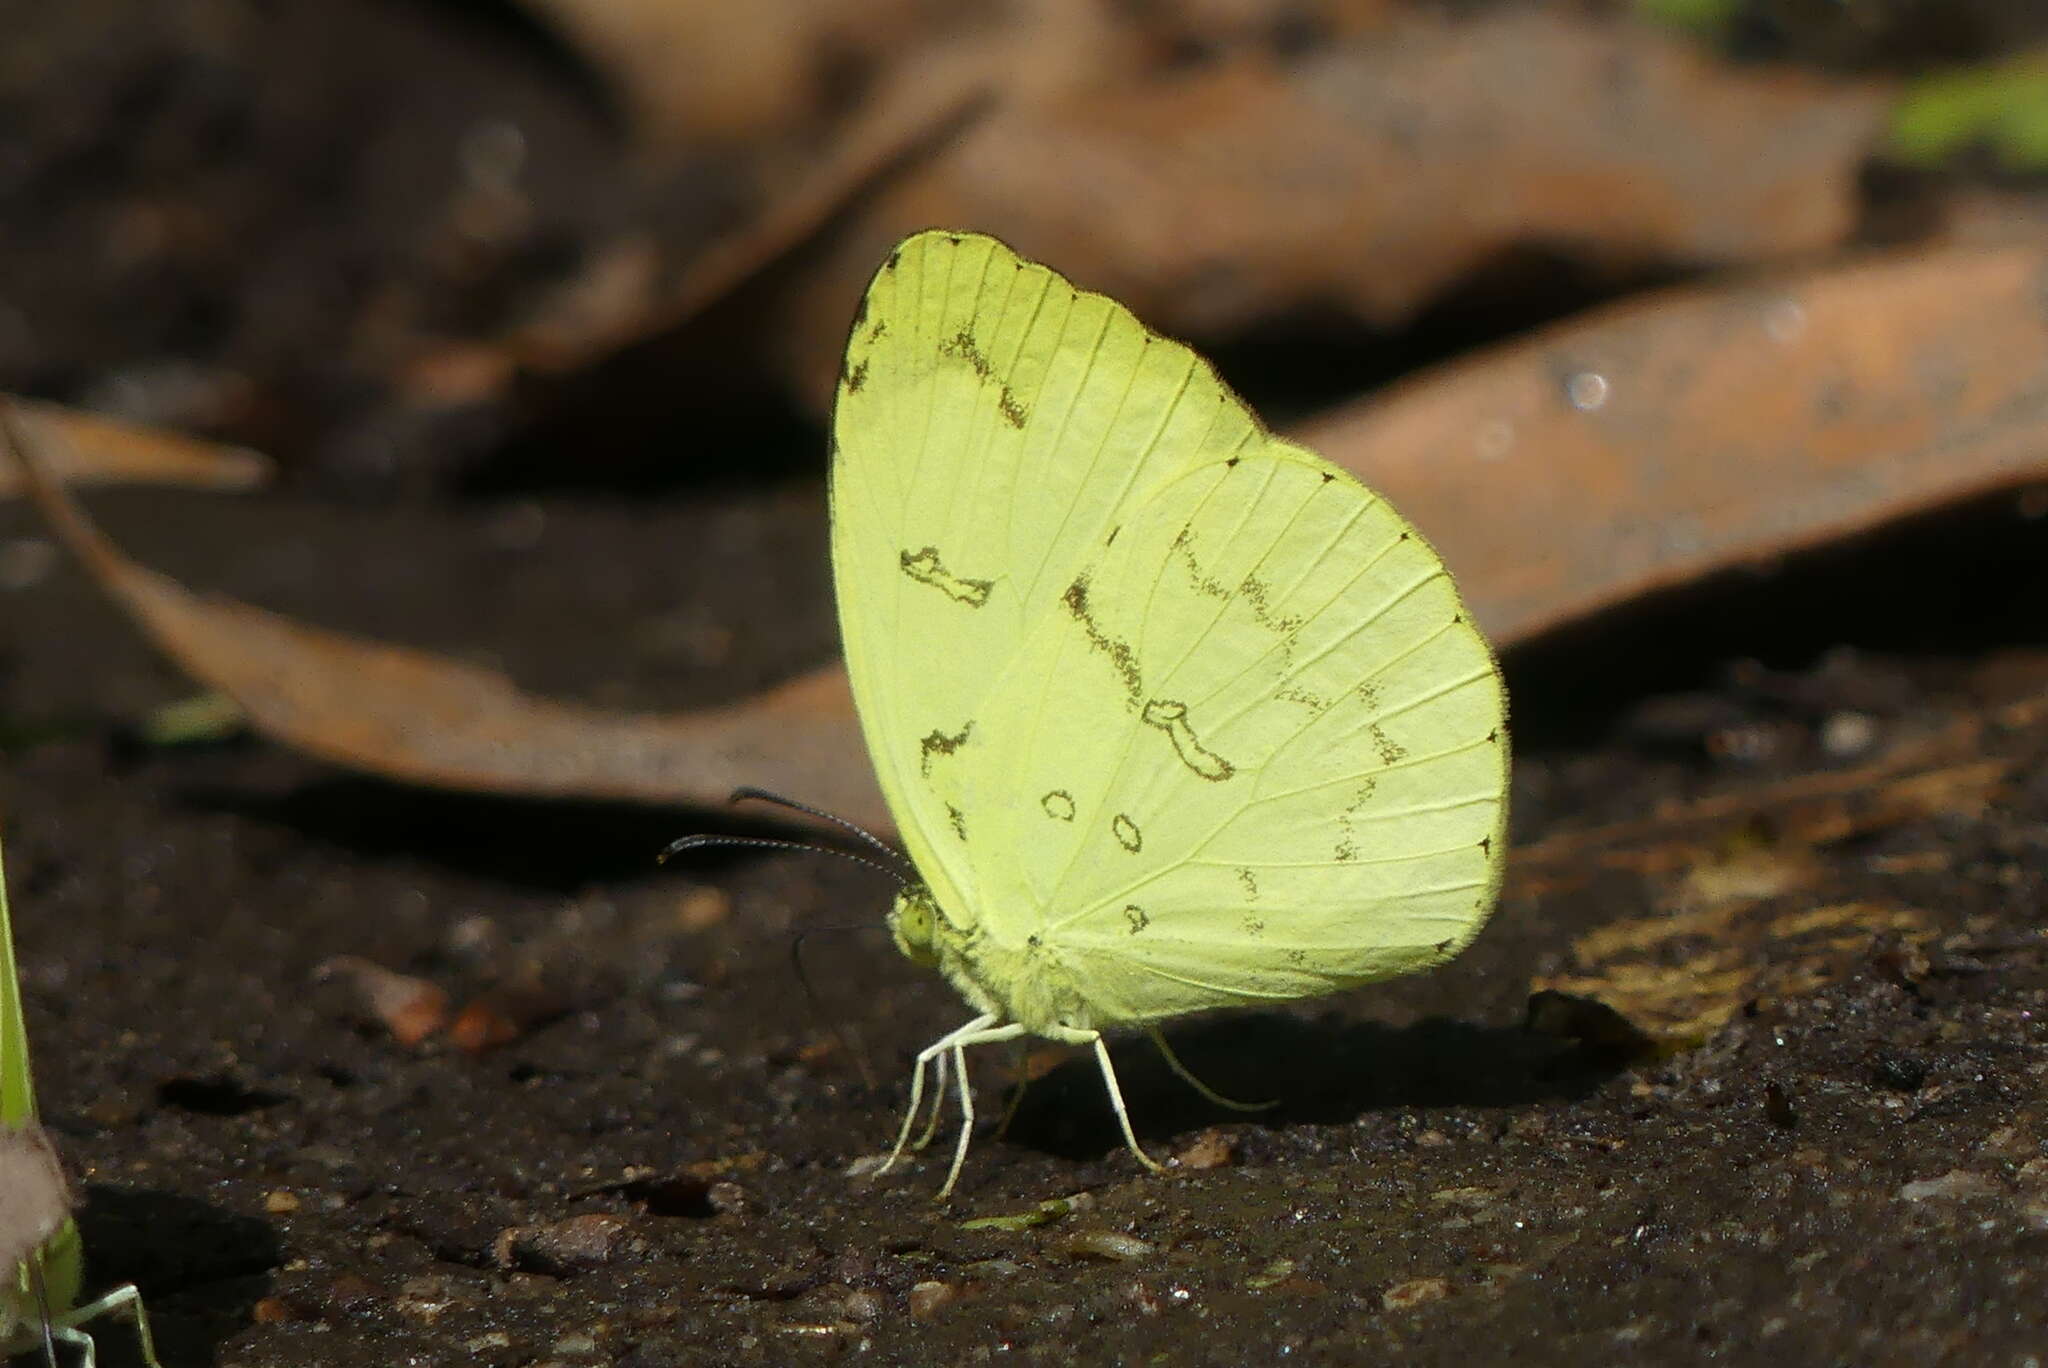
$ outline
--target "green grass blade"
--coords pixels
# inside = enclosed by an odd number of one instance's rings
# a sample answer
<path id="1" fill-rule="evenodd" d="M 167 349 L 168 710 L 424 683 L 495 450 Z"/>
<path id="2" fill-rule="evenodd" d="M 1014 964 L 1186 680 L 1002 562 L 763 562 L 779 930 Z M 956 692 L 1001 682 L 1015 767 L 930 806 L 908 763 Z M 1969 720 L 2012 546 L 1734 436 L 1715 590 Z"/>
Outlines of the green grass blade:
<path id="1" fill-rule="evenodd" d="M 25 1021 L 6 890 L 4 855 L 0 855 L 0 1127 L 16 1127 L 34 1120 L 36 1113 Z"/>

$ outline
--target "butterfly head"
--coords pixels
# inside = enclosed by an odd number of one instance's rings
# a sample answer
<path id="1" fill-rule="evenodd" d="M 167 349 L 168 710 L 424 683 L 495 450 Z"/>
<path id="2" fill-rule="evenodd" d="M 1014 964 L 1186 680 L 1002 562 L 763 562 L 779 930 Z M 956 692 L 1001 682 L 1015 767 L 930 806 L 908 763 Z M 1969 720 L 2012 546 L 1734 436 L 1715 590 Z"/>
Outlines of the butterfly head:
<path id="1" fill-rule="evenodd" d="M 939 961 L 936 939 L 939 915 L 937 905 L 929 890 L 921 884 L 912 884 L 905 887 L 897 896 L 888 915 L 888 923 L 898 949 L 907 958 L 921 967 L 936 967 Z"/>

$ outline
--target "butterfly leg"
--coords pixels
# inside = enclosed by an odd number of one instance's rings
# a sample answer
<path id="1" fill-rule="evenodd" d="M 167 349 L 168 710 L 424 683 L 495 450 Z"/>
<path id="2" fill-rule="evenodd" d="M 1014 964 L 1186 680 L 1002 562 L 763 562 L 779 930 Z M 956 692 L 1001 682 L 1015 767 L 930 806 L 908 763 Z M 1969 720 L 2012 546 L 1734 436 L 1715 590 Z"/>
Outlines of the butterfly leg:
<path id="1" fill-rule="evenodd" d="M 78 1346 L 81 1368 L 91 1368 L 95 1357 L 92 1336 L 78 1328 L 85 1323 L 122 1310 L 135 1320 L 135 1339 L 141 1343 L 141 1361 L 148 1368 L 165 1368 L 156 1357 L 156 1335 L 150 1334 L 150 1316 L 141 1304 L 141 1293 L 130 1283 L 62 1314 L 67 1326 L 56 1333 L 58 1338 Z"/>
<path id="2" fill-rule="evenodd" d="M 996 1021 L 994 1014 L 984 1014 L 942 1037 L 919 1053 L 914 1066 L 910 1103 L 896 1143 L 878 1173 L 886 1172 L 893 1167 L 909 1144 L 910 1135 L 922 1105 L 927 1065 L 951 1049 L 956 1039 L 987 1028 Z M 935 1109 L 943 1104 L 943 1095 L 935 1100 Z"/>
<path id="3" fill-rule="evenodd" d="M 96 1368 L 96 1346 L 89 1333 L 68 1324 L 51 1327 L 51 1334 L 58 1341 L 71 1346 L 77 1350 L 79 1368 Z"/>
<path id="4" fill-rule="evenodd" d="M 1278 1104 L 1275 1100 L 1253 1103 L 1243 1102 L 1226 1097 L 1210 1088 L 1191 1072 L 1170 1048 L 1162 1033 L 1156 1027 L 1149 1029 L 1148 1034 L 1173 1072 L 1209 1102 L 1228 1109 L 1246 1112 L 1263 1111 Z"/>
<path id="5" fill-rule="evenodd" d="M 933 1104 L 926 1124 L 922 1132 L 912 1144 L 914 1150 L 921 1152 L 931 1144 L 935 1137 L 941 1121 L 952 1058 L 951 1052 L 941 1051 L 933 1060 L 934 1077 Z"/>
<path id="6" fill-rule="evenodd" d="M 1157 1172 L 1164 1167 L 1147 1155 L 1137 1142 L 1111 1060 L 1105 1039 L 1098 1031 L 1073 1030 L 1060 1034 L 1044 1032 L 1050 1037 L 1068 1044 L 1088 1044 L 1093 1046 L 1114 1112 L 1130 1151 L 1147 1169 Z"/>
<path id="7" fill-rule="evenodd" d="M 975 1119 L 975 1113 L 964 1053 L 968 1046 L 1016 1039 L 1025 1033 L 1025 1028 L 1018 1023 L 973 1030 L 964 1029 L 952 1035 L 950 1048 L 954 1061 L 954 1073 L 962 1115 L 962 1120 L 954 1160 L 946 1180 L 934 1199 L 942 1201 L 950 1196 L 962 1168 L 971 1140 Z M 990 1022 L 995 1019 L 991 1016 L 982 1020 Z"/>

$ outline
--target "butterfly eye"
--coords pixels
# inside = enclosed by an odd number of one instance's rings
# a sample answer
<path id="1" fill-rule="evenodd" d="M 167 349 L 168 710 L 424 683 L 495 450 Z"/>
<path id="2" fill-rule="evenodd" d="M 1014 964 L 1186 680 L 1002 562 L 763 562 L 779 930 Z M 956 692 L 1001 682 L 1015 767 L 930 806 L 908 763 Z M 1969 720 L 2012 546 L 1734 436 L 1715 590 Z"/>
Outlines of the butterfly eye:
<path id="1" fill-rule="evenodd" d="M 936 966 L 934 907 L 929 894 L 921 889 L 908 889 L 898 895 L 888 916 L 888 922 L 899 951 L 920 967 Z"/>

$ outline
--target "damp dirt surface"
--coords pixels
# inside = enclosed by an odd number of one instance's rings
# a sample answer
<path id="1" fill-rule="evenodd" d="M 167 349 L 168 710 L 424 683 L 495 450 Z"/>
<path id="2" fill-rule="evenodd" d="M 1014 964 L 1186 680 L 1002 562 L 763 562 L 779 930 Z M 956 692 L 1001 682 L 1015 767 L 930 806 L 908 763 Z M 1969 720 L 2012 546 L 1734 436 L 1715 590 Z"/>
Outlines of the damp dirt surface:
<path id="1" fill-rule="evenodd" d="M 1148 1174 L 1125 1152 L 1087 1056 L 1035 1050 L 1014 1121 L 994 1134 L 1012 1067 L 999 1050 L 974 1058 L 984 1123 L 952 1202 L 935 1204 L 950 1139 L 883 1176 L 915 1052 L 968 1015 L 947 985 L 899 957 L 880 927 L 892 887 L 855 865 L 737 854 L 657 868 L 654 853 L 688 830 L 758 831 L 731 815 L 429 793 L 348 774 L 255 740 L 150 746 L 137 723 L 192 692 L 58 554 L 27 507 L 0 503 L 0 813 L 43 1117 L 81 1185 L 89 1285 L 140 1284 L 168 1366 L 441 1365 L 1483 1362 L 2022 1363 L 2048 1346 L 2047 724 L 2023 703 L 2046 687 L 2039 527 L 2002 499 L 1596 621 L 1507 660 L 1518 741 L 1514 837 L 1527 848 L 1485 933 L 1442 970 L 1321 1002 L 1174 1023 L 1173 1048 L 1218 1090 L 1276 1102 L 1251 1118 L 1205 1104 L 1139 1038 L 1115 1047 L 1139 1138 L 1168 1168 Z M 89 500 L 119 545 L 151 568 L 311 622 L 471 658 L 559 698 L 667 711 L 746 695 L 832 655 L 821 433 L 785 415 L 772 440 L 665 419 L 680 475 L 648 438 L 646 376 L 628 405 L 596 383 L 549 399 L 544 429 L 573 450 L 504 440 L 502 413 L 457 432 L 408 426 L 330 346 L 389 279 L 423 273 L 421 311 L 482 327 L 549 263 L 509 259 L 456 291 L 416 248 L 475 104 L 510 100 L 532 127 L 563 244 L 597 239 L 609 213 L 602 105 L 510 7 L 384 3 L 111 5 L 51 7 L 0 81 L 10 108 L 83 91 L 8 155 L 3 386 L 219 432 L 277 453 L 283 489 L 241 499 L 118 490 Z M 514 1028 L 490 1049 L 398 1042 L 336 959 L 347 956 L 420 980 Z M 205 234 L 142 213 L 128 228 L 184 242 L 173 271 L 109 272 L 94 225 L 154 175 L 200 201 Z M 456 496 L 478 460 L 509 449 L 527 486 Z M 641 488 L 605 494 L 594 450 L 632 450 Z M 1851 778 L 1794 812 L 1785 787 L 1827 773 Z M 134 1362 L 127 1329 L 104 1322 L 100 1362 Z"/>
<path id="2" fill-rule="evenodd" d="M 934 1203 L 946 1144 L 882 1177 L 871 1173 L 906 1101 L 909 1057 L 966 1015 L 946 984 L 900 959 L 879 927 L 891 888 L 862 868 L 787 856 L 655 868 L 662 843 L 724 816 L 422 793 L 335 772 L 257 741 L 152 749 L 128 723 L 186 690 L 68 565 L 9 595 L 0 794 L 32 1041 L 47 1121 L 81 1177 L 92 1281 L 141 1284 L 170 1364 L 984 1362 L 1498 1361 L 2021 1362 L 2048 1329 L 2039 1286 L 2048 1246 L 2048 947 L 2039 934 L 2048 863 L 2048 729 L 1997 709 L 2048 681 L 2031 649 L 1814 650 L 1790 671 L 1678 655 L 1722 624 L 1874 582 L 1929 536 L 2019 546 L 2033 528 L 1999 509 L 1658 608 L 1510 660 L 1510 684 L 1548 710 L 1524 716 L 1515 830 L 1523 845 L 1723 794 L 1735 802 L 1691 847 L 1658 830 L 1519 869 L 1487 932 L 1445 969 L 1296 1009 L 1190 1019 L 1167 1033 L 1191 1068 L 1227 1094 L 1278 1099 L 1252 1119 L 1204 1104 L 1137 1039 L 1116 1051 L 1141 1140 L 1170 1167 L 1148 1175 L 1122 1150 L 1090 1059 L 1048 1050 L 1004 1138 L 985 1127 L 1011 1074 L 999 1050 L 977 1059 L 985 1124 L 951 1203 Z M 821 496 L 807 484 L 653 503 L 527 502 L 509 549 L 502 507 L 392 514 L 298 499 L 102 494 L 94 507 L 135 555 L 188 581 L 331 623 L 473 656 L 567 697 L 637 706 L 748 687 L 831 650 Z M 1744 979 L 1783 950 L 1731 923 L 1665 941 L 1646 973 L 1722 995 L 1722 1017 L 1646 1052 L 1591 1008 L 1528 1014 L 1532 986 L 1586 965 L 1588 937 L 1720 906 L 1831 929 L 1783 974 Z M 1866 763 L 1974 718 L 1985 725 L 1954 762 L 2002 761 L 1996 783 L 1871 817 L 1773 823 L 1773 786 Z M 434 983 L 458 1006 L 493 990 L 540 1001 L 514 1040 L 480 1052 L 398 1044 L 327 961 L 347 954 Z M 1651 649 L 1688 664 L 1698 686 L 1600 702 L 1597 726 L 1544 700 L 1608 689 L 1585 662 Z M 1710 876 L 1731 849 L 1765 853 L 1732 891 Z M 0 538 L 35 539 L 31 513 L 7 506 Z M 674 627 L 686 581 L 693 615 L 727 635 Z"/>

